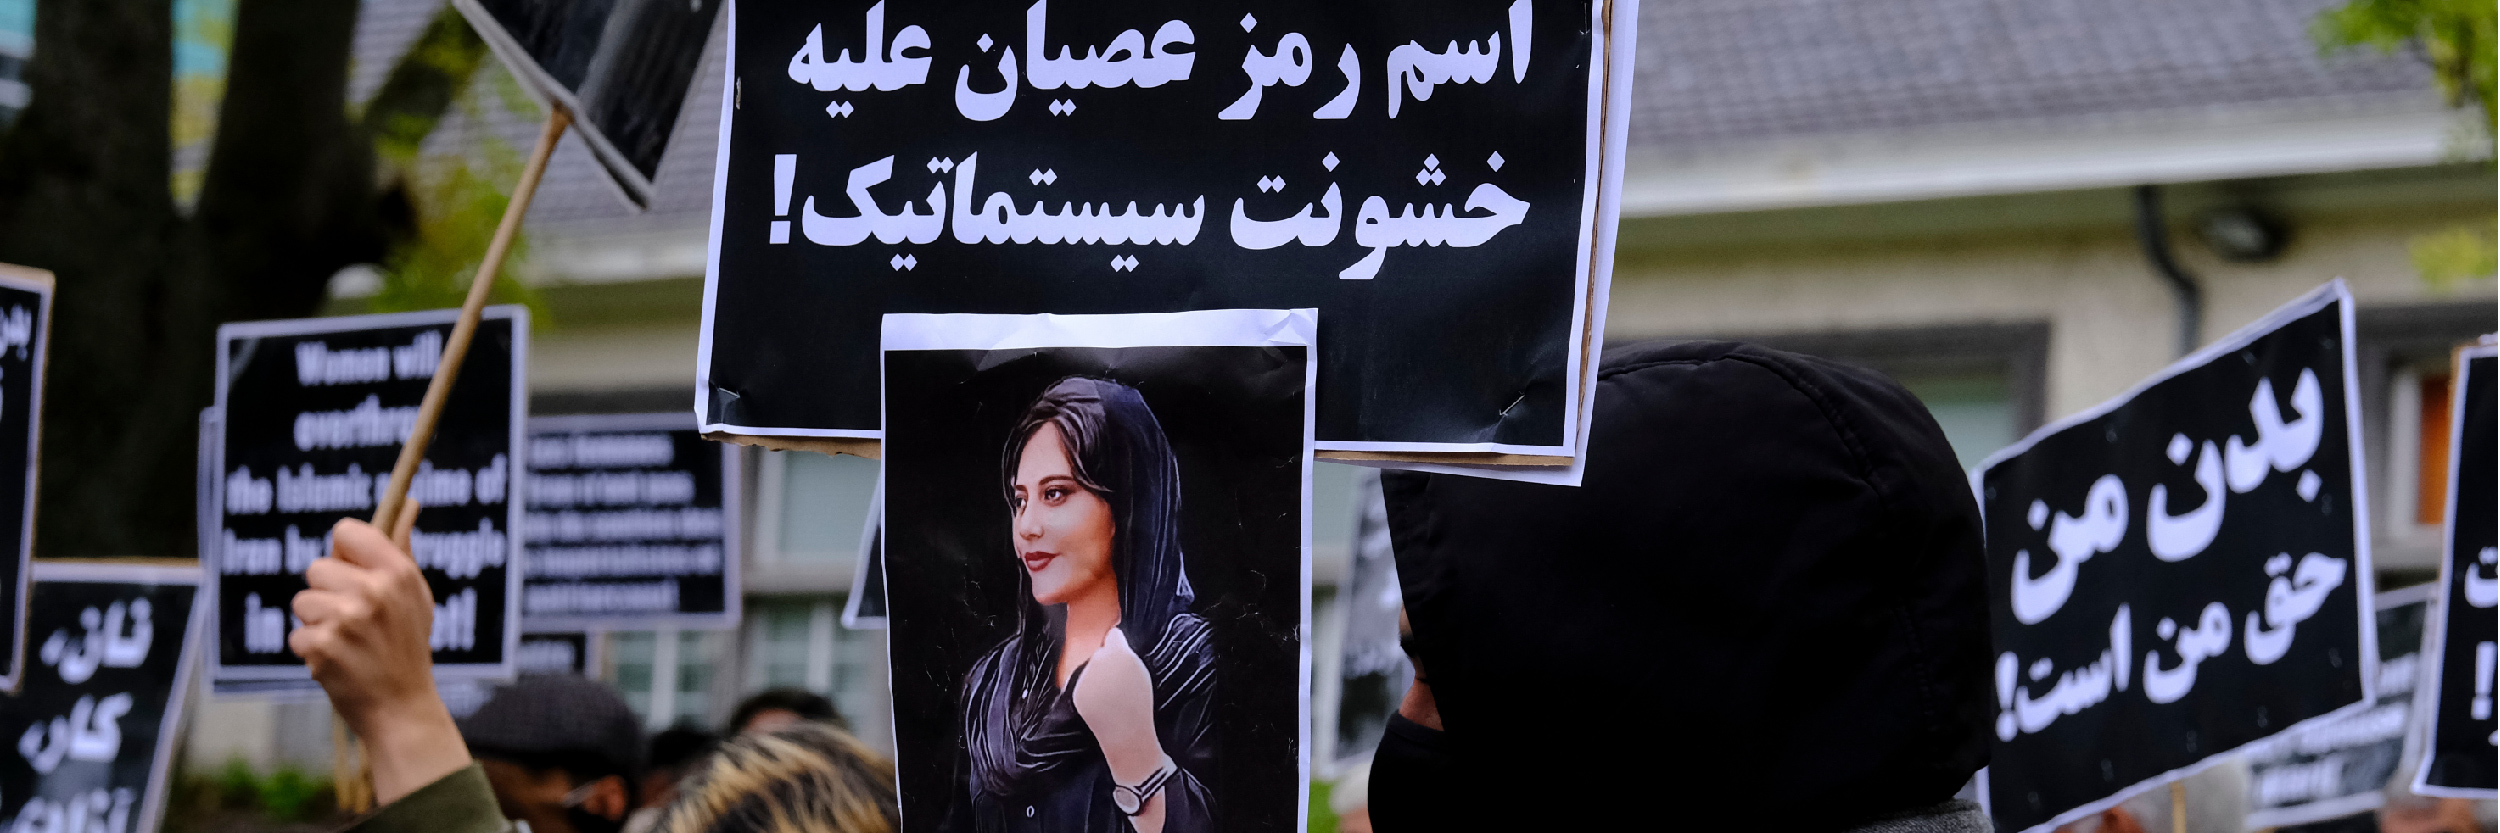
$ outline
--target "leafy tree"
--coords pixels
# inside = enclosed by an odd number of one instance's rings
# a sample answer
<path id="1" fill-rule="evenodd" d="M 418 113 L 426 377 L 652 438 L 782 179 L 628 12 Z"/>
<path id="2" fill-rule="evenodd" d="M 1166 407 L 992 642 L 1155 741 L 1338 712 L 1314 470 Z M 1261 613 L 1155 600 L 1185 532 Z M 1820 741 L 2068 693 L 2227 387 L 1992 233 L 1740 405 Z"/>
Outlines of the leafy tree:
<path id="1" fill-rule="evenodd" d="M 485 47 L 449 9 L 436 19 L 361 113 L 350 113 L 346 87 L 358 4 L 341 0 L 238 0 L 224 90 L 194 211 L 178 212 L 172 187 L 172 0 L 47 0 L 36 7 L 34 54 L 24 70 L 33 100 L 0 138 L 0 260 L 51 269 L 59 280 L 46 382 L 37 548 L 48 556 L 189 555 L 193 550 L 197 412 L 210 403 L 215 327 L 225 321 L 306 316 L 320 307 L 330 276 L 349 264 L 376 262 L 414 237 L 418 211 L 404 167 L 484 58 Z"/>
<path id="2" fill-rule="evenodd" d="M 2495 0 L 2352 0 L 2322 12 L 2313 24 L 2313 37 L 2328 52 L 2360 47 L 2374 48 L 2382 52 L 2407 51 L 2428 65 L 2452 108 L 2474 113 L 2464 145 L 2488 167 L 2493 151 L 2495 103 L 2495 32 Z M 2469 280 L 2491 278 L 2500 259 L 2500 240 L 2495 239 L 2494 221 L 2487 220 L 2420 235 L 2410 242 L 2410 254 L 2420 277 L 2435 288 L 2445 290 Z"/>

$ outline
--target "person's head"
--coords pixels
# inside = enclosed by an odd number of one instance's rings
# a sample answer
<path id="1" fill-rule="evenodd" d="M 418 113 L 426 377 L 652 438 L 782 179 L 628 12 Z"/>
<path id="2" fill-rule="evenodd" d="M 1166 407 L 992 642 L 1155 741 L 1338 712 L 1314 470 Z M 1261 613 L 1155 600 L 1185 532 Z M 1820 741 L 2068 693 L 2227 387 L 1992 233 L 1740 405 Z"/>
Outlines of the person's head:
<path id="1" fill-rule="evenodd" d="M 477 711 L 459 722 L 461 735 L 486 774 L 504 814 L 542 833 L 615 833 L 635 805 L 636 785 L 644 743 L 638 719 L 620 696 L 601 683 L 570 675 L 527 676 L 496 691 Z"/>
<path id="2" fill-rule="evenodd" d="M 1115 382 L 1072 376 L 1049 386 L 1027 409 L 1009 436 L 1003 457 L 1003 495 L 1010 513 L 1010 532 L 1019 567 L 1035 604 L 1048 606 L 1111 593 L 1119 602 L 1123 630 L 1133 642 L 1154 640 L 1172 615 L 1186 611 L 1194 597 L 1183 571 L 1178 529 L 1180 500 L 1178 465 L 1163 430 L 1137 389 Z"/>
<path id="3" fill-rule="evenodd" d="M 717 736 L 710 732 L 689 726 L 679 725 L 659 732 L 652 737 L 643 775 L 639 782 L 640 806 L 648 808 L 662 807 L 673 800 L 676 784 L 717 742 Z"/>
<path id="4" fill-rule="evenodd" d="M 892 833 L 900 826 L 893 766 L 847 733 L 827 725 L 802 722 L 774 732 L 739 735 L 724 741 L 680 783 L 676 800 L 663 810 L 651 833 Z"/>
<path id="5" fill-rule="evenodd" d="M 1430 789 L 1493 825 L 1569 827 L 1654 808 L 1779 808 L 1785 830 L 1829 830 L 1943 804 L 1986 762 L 1993 700 L 1980 516 L 1965 473 L 1938 425 L 1911 393 L 1874 371 L 1748 345 L 1721 342 L 1637 345 L 1610 352 L 1601 364 L 1578 487 L 1417 472 L 1385 472 L 1383 495 L 1420 677 L 1425 677 L 1447 739 L 1430 760 L 1389 757 L 1387 741 L 1370 777 L 1372 818 L 1386 825 Z M 1532 778 L 1533 790 L 1419 779 L 1413 772 L 1498 773 L 1525 761 L 1608 762 Z"/>
<path id="6" fill-rule="evenodd" d="M 730 735 L 775 731 L 799 723 L 823 723 L 847 729 L 847 723 L 831 700 L 820 694 L 798 688 L 777 688 L 763 691 L 746 698 L 734 709 L 728 725 Z"/>

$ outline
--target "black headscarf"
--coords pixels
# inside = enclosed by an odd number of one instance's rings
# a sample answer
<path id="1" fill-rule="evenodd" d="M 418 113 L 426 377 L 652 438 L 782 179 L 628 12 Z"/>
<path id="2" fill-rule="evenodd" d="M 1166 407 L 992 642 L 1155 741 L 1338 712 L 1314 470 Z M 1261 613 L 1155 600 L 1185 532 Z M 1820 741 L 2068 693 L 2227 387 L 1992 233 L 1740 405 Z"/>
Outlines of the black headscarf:
<path id="1" fill-rule="evenodd" d="M 1155 416 L 1135 389 L 1116 382 L 1072 376 L 1053 384 L 1035 400 L 1010 436 L 1002 462 L 1004 487 L 1010 500 L 1018 461 L 1033 434 L 1046 424 L 1059 428 L 1077 480 L 1109 505 L 1114 523 L 1111 563 L 1119 594 L 1122 632 L 1156 684 L 1159 703 L 1173 698 L 1177 691 L 1212 684 L 1203 662 L 1204 626 L 1189 612 L 1195 596 L 1185 575 L 1180 540 L 1180 487 L 1177 461 Z M 1022 610 L 1017 631 L 997 652 L 983 659 L 966 681 L 966 743 L 971 756 L 975 787 L 996 794 L 1018 794 L 1034 778 L 1093 751 L 1094 741 L 1063 696 L 1035 696 L 1055 689 L 1055 670 L 1065 623 L 1032 597 L 1029 577 L 1018 571 Z M 1176 616 L 1190 627 L 1174 629 Z"/>

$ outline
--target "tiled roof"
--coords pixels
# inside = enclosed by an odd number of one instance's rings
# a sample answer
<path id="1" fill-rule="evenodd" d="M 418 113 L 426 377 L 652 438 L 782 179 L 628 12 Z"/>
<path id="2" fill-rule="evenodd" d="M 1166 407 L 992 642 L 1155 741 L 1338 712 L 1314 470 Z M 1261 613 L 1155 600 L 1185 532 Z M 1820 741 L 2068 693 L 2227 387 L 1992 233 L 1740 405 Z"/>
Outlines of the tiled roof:
<path id="1" fill-rule="evenodd" d="M 1630 141 L 1636 146 L 1687 148 L 1839 133 L 1900 132 L 1999 122 L 2088 121 L 2167 110 L 2220 109 L 2425 95 L 2432 85 L 2420 61 L 2363 50 L 2322 57 L 2308 30 L 2318 11 L 2341 0 L 1649 0 L 1642 10 Z"/>
<path id="2" fill-rule="evenodd" d="M 2429 75 L 2416 59 L 2361 51 L 2322 57 L 2309 35 L 2310 20 L 2335 0 L 1651 0 L 1643 5 L 1631 138 L 1634 147 L 1687 150 L 1814 135 L 1903 132 L 1997 123 L 2088 123 L 2160 111 L 2221 110 L 2259 106 L 2314 106 L 2429 95 Z M 727 26 L 716 26 L 656 179 L 658 198 L 650 211 L 638 215 L 617 196 L 577 137 L 564 141 L 533 204 L 527 227 L 547 235 L 601 238 L 700 231 L 707 223 Z M 445 0 L 363 0 L 351 93 L 362 101 Z M 429 151 L 451 151 L 491 134 L 523 153 L 535 142 L 539 114 L 487 106 L 479 119 L 453 113 L 428 141 Z M 478 76 L 487 85 L 500 69 Z"/>

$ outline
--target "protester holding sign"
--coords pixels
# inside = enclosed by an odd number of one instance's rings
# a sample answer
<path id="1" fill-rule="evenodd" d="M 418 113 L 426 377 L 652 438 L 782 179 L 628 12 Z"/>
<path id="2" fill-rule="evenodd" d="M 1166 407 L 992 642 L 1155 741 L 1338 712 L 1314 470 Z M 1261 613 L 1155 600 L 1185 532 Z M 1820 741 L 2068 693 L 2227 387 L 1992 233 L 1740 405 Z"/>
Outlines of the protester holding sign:
<path id="1" fill-rule="evenodd" d="M 1416 689 L 1371 766 L 1371 818 L 1382 833 L 1429 830 L 1410 820 L 1455 816 L 1479 830 L 1562 830 L 1634 827 L 1983 833 L 1991 828 L 1976 806 L 1953 797 L 1987 758 L 1987 650 L 1981 533 L 1966 479 L 1938 425 L 1910 393 L 1875 372 L 1737 343 L 1623 347 L 1603 363 L 1586 478 L 1578 489 L 1396 471 L 1383 475 L 1387 516 L 1416 651 Z"/>

